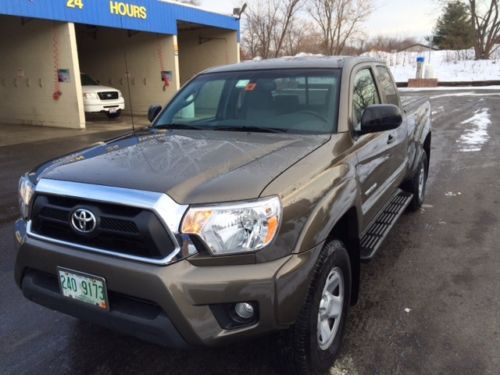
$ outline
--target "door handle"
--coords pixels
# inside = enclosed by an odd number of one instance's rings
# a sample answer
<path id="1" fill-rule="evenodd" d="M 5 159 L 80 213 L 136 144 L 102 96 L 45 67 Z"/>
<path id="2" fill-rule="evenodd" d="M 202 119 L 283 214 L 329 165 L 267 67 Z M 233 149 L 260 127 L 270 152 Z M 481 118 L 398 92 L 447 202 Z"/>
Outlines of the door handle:
<path id="1" fill-rule="evenodd" d="M 387 140 L 387 144 L 391 144 L 395 141 L 395 137 L 393 135 L 389 135 Z"/>

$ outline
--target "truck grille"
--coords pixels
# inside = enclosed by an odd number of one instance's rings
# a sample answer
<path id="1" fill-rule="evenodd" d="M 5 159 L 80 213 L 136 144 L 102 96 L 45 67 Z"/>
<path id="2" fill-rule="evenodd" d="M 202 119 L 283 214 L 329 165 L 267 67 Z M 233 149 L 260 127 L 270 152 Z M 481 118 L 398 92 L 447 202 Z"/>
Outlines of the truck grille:
<path id="1" fill-rule="evenodd" d="M 49 238 L 117 253 L 153 259 L 162 259 L 169 255 L 176 247 L 169 232 L 161 222 L 154 212 L 145 209 L 98 202 L 76 198 L 70 198 L 45 194 L 37 195 L 33 204 L 32 215 L 32 229 L 33 233 Z M 71 217 L 74 211 L 82 207 L 92 212 L 96 218 L 96 228 L 90 233 L 86 234 L 77 232 L 71 224 Z"/>
<path id="2" fill-rule="evenodd" d="M 119 95 L 117 91 L 107 91 L 103 92 L 98 92 L 98 95 L 101 100 L 111 100 L 118 99 Z"/>

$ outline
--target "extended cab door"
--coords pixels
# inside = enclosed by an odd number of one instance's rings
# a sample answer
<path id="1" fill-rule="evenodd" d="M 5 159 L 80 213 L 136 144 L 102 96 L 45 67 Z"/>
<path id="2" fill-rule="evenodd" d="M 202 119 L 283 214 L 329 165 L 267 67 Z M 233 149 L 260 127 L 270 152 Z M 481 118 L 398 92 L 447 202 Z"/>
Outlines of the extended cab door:
<path id="1" fill-rule="evenodd" d="M 407 119 L 402 108 L 398 91 L 392 75 L 387 67 L 383 65 L 376 65 L 374 69 L 376 79 L 383 104 L 392 104 L 397 106 L 400 108 L 403 115 L 403 122 L 400 127 L 389 132 L 392 138 L 392 141 L 390 145 L 391 163 L 391 169 L 394 171 L 390 178 L 394 189 L 400 185 L 407 171 L 408 161 L 408 144 L 409 138 L 407 124 Z"/>
<path id="2" fill-rule="evenodd" d="M 363 231 L 391 197 L 393 193 L 393 185 L 390 181 L 394 171 L 394 164 L 391 160 L 394 137 L 394 131 L 385 131 L 358 136 L 355 136 L 358 164 L 356 170 L 362 194 L 361 198 L 363 215 Z M 354 70 L 351 79 L 351 121 L 355 132 L 360 129 L 360 123 L 363 112 L 369 105 L 382 103 L 381 96 L 378 89 L 372 65 L 365 65 Z"/>

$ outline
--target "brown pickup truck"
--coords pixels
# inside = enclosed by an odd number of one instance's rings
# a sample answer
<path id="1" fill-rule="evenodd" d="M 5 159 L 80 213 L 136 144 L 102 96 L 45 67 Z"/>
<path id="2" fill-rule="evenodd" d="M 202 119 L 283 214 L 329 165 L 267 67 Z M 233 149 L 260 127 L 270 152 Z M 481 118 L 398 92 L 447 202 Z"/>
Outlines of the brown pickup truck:
<path id="1" fill-rule="evenodd" d="M 371 260 L 397 219 L 406 209 L 417 210 L 423 202 L 430 155 L 431 133 L 429 101 L 416 99 L 403 106 L 389 69 L 380 61 L 364 58 L 319 57 L 278 59 L 227 66 L 204 71 L 187 83 L 165 108 L 151 107 L 149 113 L 152 126 L 42 164 L 21 178 L 19 188 L 21 218 L 16 222 L 15 236 L 18 249 L 15 278 L 25 297 L 47 307 L 157 343 L 175 347 L 214 346 L 273 332 L 286 373 L 317 374 L 330 368 L 340 348 L 348 310 L 358 299 L 361 261 Z"/>

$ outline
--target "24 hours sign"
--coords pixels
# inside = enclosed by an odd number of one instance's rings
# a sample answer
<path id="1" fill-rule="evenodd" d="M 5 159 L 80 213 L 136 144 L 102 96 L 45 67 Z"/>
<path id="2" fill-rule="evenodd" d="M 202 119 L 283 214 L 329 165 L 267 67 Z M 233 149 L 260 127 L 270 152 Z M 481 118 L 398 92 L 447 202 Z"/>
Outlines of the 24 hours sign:
<path id="1" fill-rule="evenodd" d="M 239 22 L 235 18 L 205 11 L 191 7 L 187 7 L 174 3 L 155 0 L 0 0 L 0 14 L 31 18 L 68 22 L 138 31 L 172 35 L 177 35 L 177 22 L 182 21 L 237 31 L 239 30 Z"/>
<path id="2" fill-rule="evenodd" d="M 109 9 L 111 14 L 135 18 L 143 19 L 147 19 L 147 10 L 146 6 L 141 6 L 133 4 L 117 1 L 109 1 Z M 69 8 L 83 10 L 85 5 L 84 4 L 84 0 L 67 0 L 66 6 Z"/>

